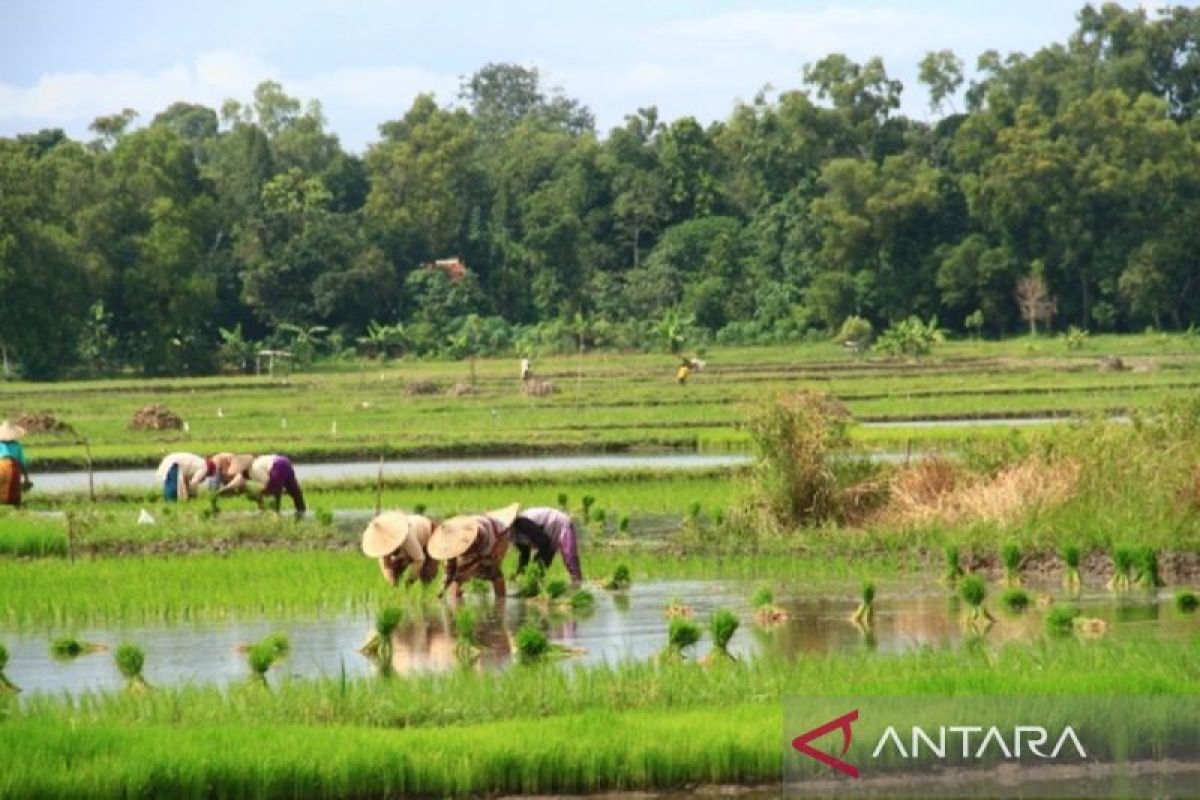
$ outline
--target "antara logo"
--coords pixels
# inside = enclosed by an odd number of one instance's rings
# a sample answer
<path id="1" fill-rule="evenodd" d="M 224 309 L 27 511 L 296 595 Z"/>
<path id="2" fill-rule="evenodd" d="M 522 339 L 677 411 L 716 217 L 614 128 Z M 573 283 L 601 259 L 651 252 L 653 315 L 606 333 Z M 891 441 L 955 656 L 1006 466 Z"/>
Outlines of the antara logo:
<path id="1" fill-rule="evenodd" d="M 1087 759 L 1087 754 L 1079 738 L 1071 726 L 1066 726 L 1057 737 L 1050 752 L 1045 750 L 1051 740 L 1050 732 L 1040 725 L 1016 725 L 1007 736 L 996 726 L 953 725 L 938 727 L 935 736 L 917 725 L 911 728 L 907 746 L 895 726 L 887 726 L 871 754 L 873 761 L 890 749 L 906 760 L 925 757 L 945 760 L 948 753 L 959 754 L 964 759 L 981 759 L 990 755 L 1010 760 L 1019 759 L 1027 754 L 1042 759 L 1056 759 L 1069 744 L 1080 759 Z M 843 759 L 852 744 L 852 724 L 858 720 L 860 713 L 857 709 L 801 734 L 792 741 L 792 747 L 799 752 L 854 779 L 860 776 L 859 768 Z M 840 755 L 836 757 L 812 746 L 812 742 L 836 730 L 842 731 L 842 746 Z"/>

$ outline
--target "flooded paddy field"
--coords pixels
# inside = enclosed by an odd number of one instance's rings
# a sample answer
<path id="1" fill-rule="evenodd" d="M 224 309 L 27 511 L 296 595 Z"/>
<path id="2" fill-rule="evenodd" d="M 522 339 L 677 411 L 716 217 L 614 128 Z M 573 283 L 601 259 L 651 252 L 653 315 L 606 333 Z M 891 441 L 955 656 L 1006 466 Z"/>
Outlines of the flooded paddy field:
<path id="1" fill-rule="evenodd" d="M 955 596 L 938 589 L 911 589 L 899 584 L 881 584 L 872 627 L 868 632 L 849 622 L 857 601 L 857 588 L 844 583 L 777 593 L 787 621 L 766 627 L 756 624 L 750 600 L 757 584 L 743 580 L 662 580 L 637 583 L 627 592 L 596 591 L 596 606 L 583 614 L 549 610 L 513 597 L 496 607 L 490 598 L 468 596 L 464 602 L 478 611 L 481 650 L 476 669 L 507 669 L 514 664 L 513 634 L 526 622 L 545 630 L 552 641 L 576 650 L 578 655 L 558 662 L 561 668 L 646 661 L 662 651 L 667 639 L 666 606 L 673 602 L 685 603 L 702 626 L 715 609 L 733 610 L 742 623 L 729 646 L 738 659 L 776 658 L 797 659 L 841 653 L 874 653 L 884 656 L 924 650 L 956 650 L 966 642 L 996 645 L 1034 641 L 1045 634 L 1042 609 L 1032 608 L 1020 614 L 994 609 L 996 623 L 980 637 L 964 628 L 965 610 Z M 250 676 L 243 647 L 278 632 L 290 638 L 291 652 L 271 673 L 272 682 L 314 678 L 364 678 L 378 673 L 377 665 L 358 651 L 372 629 L 373 617 L 365 612 L 318 616 L 244 616 L 236 619 L 175 624 L 86 626 L 62 630 L 0 630 L 10 652 L 9 677 L 27 693 L 76 693 L 120 689 L 124 683 L 109 652 L 97 652 L 66 661 L 52 656 L 49 645 L 54 635 L 65 634 L 114 650 L 123 642 L 135 643 L 146 651 L 146 679 L 154 686 L 240 683 Z M 1126 641 L 1172 641 L 1200 634 L 1200 620 L 1177 613 L 1167 589 L 1116 596 L 1112 592 L 1090 591 L 1065 598 L 1087 617 L 1104 621 L 1108 638 Z M 453 610 L 445 605 L 431 604 L 408 611 L 392 638 L 392 668 L 398 675 L 458 670 Z M 702 659 L 711 645 L 706 640 L 697 647 L 695 656 Z M 1049 602 L 1055 593 L 1029 590 Z"/>

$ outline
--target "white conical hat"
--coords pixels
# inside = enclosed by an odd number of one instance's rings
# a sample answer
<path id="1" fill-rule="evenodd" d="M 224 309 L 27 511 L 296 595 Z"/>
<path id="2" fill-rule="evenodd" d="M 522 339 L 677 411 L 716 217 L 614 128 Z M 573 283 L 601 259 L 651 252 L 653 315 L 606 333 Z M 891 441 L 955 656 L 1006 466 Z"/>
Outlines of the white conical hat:
<path id="1" fill-rule="evenodd" d="M 394 552 L 404 543 L 410 532 L 410 516 L 403 511 L 392 511 L 380 514 L 371 521 L 364 531 L 362 541 L 362 550 L 365 555 L 372 558 L 380 558 Z"/>

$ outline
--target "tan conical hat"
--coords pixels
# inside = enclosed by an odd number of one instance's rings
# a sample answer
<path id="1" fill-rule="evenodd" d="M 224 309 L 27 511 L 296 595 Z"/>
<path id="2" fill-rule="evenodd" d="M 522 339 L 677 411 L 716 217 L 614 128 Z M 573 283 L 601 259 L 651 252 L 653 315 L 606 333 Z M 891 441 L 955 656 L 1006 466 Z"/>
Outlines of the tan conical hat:
<path id="1" fill-rule="evenodd" d="M 513 503 L 502 508 L 486 512 L 486 516 L 496 521 L 500 526 L 503 531 L 510 528 L 520 512 L 520 503 Z"/>
<path id="2" fill-rule="evenodd" d="M 431 537 L 426 548 L 432 558 L 443 561 L 459 557 L 469 549 L 479 535 L 480 529 L 480 520 L 474 516 L 458 516 L 443 521 Z"/>
<path id="3" fill-rule="evenodd" d="M 238 454 L 233 457 L 227 474 L 231 478 L 248 471 L 251 467 L 256 458 L 253 454 Z"/>
<path id="4" fill-rule="evenodd" d="M 381 513 L 370 522 L 364 531 L 362 541 L 362 550 L 365 555 L 372 558 L 380 558 L 396 551 L 404 542 L 410 532 L 410 518 L 408 514 L 398 511 Z"/>
<path id="5" fill-rule="evenodd" d="M 0 442 L 11 442 L 16 441 L 22 438 L 26 435 L 26 431 L 23 427 L 10 423 L 6 418 L 0 425 Z"/>

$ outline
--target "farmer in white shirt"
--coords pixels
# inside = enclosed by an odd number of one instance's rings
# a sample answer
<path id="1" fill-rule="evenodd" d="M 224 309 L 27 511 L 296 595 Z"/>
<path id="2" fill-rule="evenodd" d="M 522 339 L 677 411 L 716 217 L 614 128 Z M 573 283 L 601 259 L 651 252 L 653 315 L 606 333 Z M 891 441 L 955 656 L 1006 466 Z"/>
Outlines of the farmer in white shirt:
<path id="1" fill-rule="evenodd" d="M 556 552 L 561 553 L 564 564 L 576 586 L 583 581 L 579 558 L 576 527 L 571 517 L 561 510 L 545 507 L 536 507 L 522 510 L 513 523 L 510 534 L 514 545 L 519 551 L 517 574 L 521 574 L 528 564 L 532 551 L 536 549 L 538 561 L 545 567 L 549 567 Z"/>

